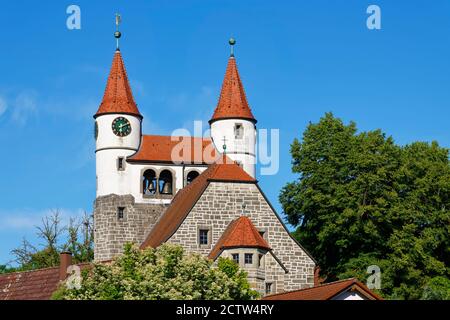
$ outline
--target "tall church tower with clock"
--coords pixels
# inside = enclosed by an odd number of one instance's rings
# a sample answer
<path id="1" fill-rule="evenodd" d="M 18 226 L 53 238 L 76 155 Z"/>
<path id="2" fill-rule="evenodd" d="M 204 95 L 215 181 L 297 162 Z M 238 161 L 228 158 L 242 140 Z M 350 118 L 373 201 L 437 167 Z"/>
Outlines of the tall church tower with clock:
<path id="1" fill-rule="evenodd" d="M 133 97 L 120 51 L 116 50 L 103 99 L 98 110 L 94 116 L 95 120 L 96 149 L 97 197 L 112 194 L 122 195 L 130 193 L 125 186 L 129 185 L 126 163 L 125 159 L 139 149 L 141 138 L 141 126 L 143 118 L 138 109 Z"/>

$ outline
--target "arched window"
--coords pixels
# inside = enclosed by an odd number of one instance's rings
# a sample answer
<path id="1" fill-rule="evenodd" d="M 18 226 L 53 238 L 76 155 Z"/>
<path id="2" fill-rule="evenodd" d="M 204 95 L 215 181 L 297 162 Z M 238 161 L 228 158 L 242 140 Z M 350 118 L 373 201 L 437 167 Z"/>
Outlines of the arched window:
<path id="1" fill-rule="evenodd" d="M 196 171 L 190 171 L 187 176 L 186 181 L 186 185 L 189 185 L 193 180 L 199 176 L 199 173 Z"/>
<path id="2" fill-rule="evenodd" d="M 146 195 L 155 195 L 157 191 L 157 181 L 156 174 L 154 170 L 149 169 L 144 172 L 143 177 L 143 194 Z"/>
<path id="3" fill-rule="evenodd" d="M 172 173 L 168 170 L 164 170 L 160 173 L 159 180 L 159 193 L 163 195 L 169 195 L 173 194 L 173 184 Z"/>

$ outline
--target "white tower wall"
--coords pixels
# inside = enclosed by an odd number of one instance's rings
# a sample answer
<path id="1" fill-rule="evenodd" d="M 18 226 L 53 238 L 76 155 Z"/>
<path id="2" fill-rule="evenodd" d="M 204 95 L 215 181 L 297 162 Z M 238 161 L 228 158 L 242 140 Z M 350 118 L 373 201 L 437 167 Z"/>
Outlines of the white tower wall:
<path id="1" fill-rule="evenodd" d="M 241 163 L 245 171 L 251 176 L 255 178 L 256 176 L 256 140 L 257 130 L 254 122 L 242 119 L 224 119 L 222 120 L 217 120 L 211 123 L 211 136 L 218 151 L 223 153 L 224 136 L 226 140 L 226 153 L 228 157 Z M 235 135 L 235 128 L 236 124 L 241 124 L 243 128 L 243 137 L 239 140 Z"/>
<path id="2" fill-rule="evenodd" d="M 138 150 L 141 140 L 141 119 L 137 116 L 118 114 L 102 115 L 96 118 L 98 129 L 98 136 L 96 142 L 96 165 L 97 187 L 97 197 L 112 194 L 123 195 L 131 193 L 130 187 L 131 183 L 131 169 L 129 164 L 123 161 L 124 166 L 124 170 L 118 170 L 117 164 L 119 157 L 126 157 L 131 155 Z M 118 117 L 124 117 L 131 123 L 131 133 L 125 137 L 119 137 L 114 134 L 112 128 L 112 122 Z"/>

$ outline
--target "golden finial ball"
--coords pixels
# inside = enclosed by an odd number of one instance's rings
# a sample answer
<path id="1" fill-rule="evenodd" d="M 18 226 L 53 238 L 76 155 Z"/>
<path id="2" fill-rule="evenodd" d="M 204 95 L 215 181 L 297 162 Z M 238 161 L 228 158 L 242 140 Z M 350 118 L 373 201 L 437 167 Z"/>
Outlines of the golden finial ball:
<path id="1" fill-rule="evenodd" d="M 114 34 L 115 38 L 117 38 L 117 39 L 121 37 L 121 32 L 120 31 L 116 31 Z"/>
<path id="2" fill-rule="evenodd" d="M 234 45 L 236 44 L 236 40 L 234 38 L 230 38 L 229 40 L 229 44 L 233 46 Z"/>

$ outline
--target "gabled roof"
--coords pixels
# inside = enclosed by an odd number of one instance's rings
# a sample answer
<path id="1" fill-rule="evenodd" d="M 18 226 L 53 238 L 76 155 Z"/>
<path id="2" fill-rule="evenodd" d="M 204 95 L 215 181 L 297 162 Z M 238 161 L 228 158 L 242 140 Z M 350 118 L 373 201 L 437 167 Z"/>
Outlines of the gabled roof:
<path id="1" fill-rule="evenodd" d="M 256 123 L 256 119 L 254 117 L 248 104 L 243 85 L 240 78 L 235 58 L 233 56 L 229 58 L 218 104 L 209 123 L 213 122 L 220 119 L 246 119 Z"/>
<path id="2" fill-rule="evenodd" d="M 171 136 L 147 135 L 143 135 L 139 150 L 133 155 L 127 158 L 127 161 L 132 162 L 151 162 L 174 163 L 209 164 L 215 163 L 220 156 L 210 138 Z"/>
<path id="3" fill-rule="evenodd" d="M 35 270 L 10 273 L 0 275 L 0 300 L 49 300 L 56 289 L 57 289 L 60 282 L 60 266 Z M 91 266 L 87 263 L 77 264 L 82 270 Z"/>
<path id="4" fill-rule="evenodd" d="M 0 300 L 48 300 L 56 289 L 59 283 L 59 267 L 53 267 L 55 268 L 40 269 L 40 270 L 21 272 L 17 272 L 8 274 L 0 275 Z"/>
<path id="5" fill-rule="evenodd" d="M 170 205 L 159 219 L 148 235 L 145 241 L 142 243 L 141 248 L 152 247 L 157 247 L 169 239 L 177 230 L 208 186 L 211 181 L 233 182 L 242 183 L 256 183 L 256 180 L 249 175 L 239 166 L 234 164 L 212 164 L 191 183 L 176 194 Z"/>
<path id="6" fill-rule="evenodd" d="M 330 300 L 342 293 L 349 291 L 356 291 L 365 298 L 371 300 L 383 300 L 381 297 L 373 292 L 362 283 L 355 278 L 351 278 L 334 282 L 323 284 L 315 287 L 271 295 L 264 297 L 263 300 Z"/>
<path id="7" fill-rule="evenodd" d="M 219 256 L 224 249 L 239 248 L 257 248 L 266 250 L 270 250 L 269 246 L 265 239 L 262 237 L 249 218 L 245 216 L 242 216 L 237 219 L 232 221 L 222 235 L 210 253 L 208 257 L 214 260 Z"/>
<path id="8" fill-rule="evenodd" d="M 120 51 L 118 49 L 115 53 L 103 98 L 98 110 L 94 116 L 95 118 L 101 115 L 114 113 L 121 114 L 130 114 L 143 118 L 139 111 L 133 97 L 131 87 L 130 87 L 127 75 Z"/>

